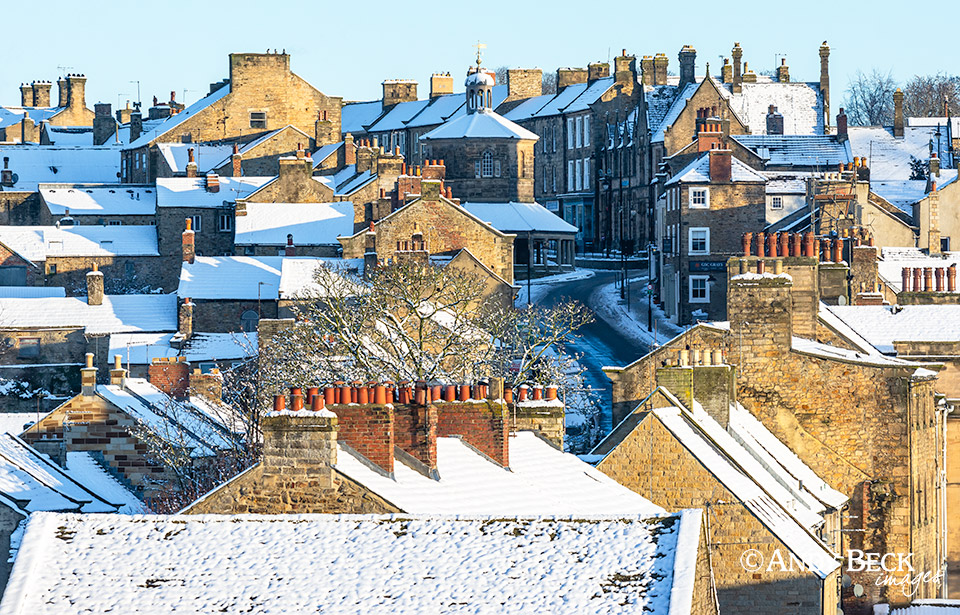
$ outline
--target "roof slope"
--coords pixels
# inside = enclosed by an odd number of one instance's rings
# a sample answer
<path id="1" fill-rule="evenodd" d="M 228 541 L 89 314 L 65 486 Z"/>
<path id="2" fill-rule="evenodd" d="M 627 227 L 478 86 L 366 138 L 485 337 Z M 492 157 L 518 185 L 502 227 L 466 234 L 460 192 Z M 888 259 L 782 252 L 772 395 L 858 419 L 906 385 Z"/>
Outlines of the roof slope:
<path id="1" fill-rule="evenodd" d="M 731 135 L 730 138 L 756 153 L 765 160 L 768 166 L 787 167 L 813 167 L 825 170 L 835 169 L 840 162 L 846 164 L 853 161 L 848 141 L 840 143 L 835 135 L 797 135 L 791 134 L 779 135 L 751 134 L 749 135 Z"/>
<path id="2" fill-rule="evenodd" d="M 465 202 L 460 206 L 474 217 L 489 224 L 499 231 L 505 233 L 528 232 L 570 233 L 577 233 L 577 228 L 537 203 L 508 202 L 504 203 Z"/>
<path id="3" fill-rule="evenodd" d="M 481 138 L 502 139 L 539 140 L 539 136 L 492 111 L 481 111 L 474 113 L 468 113 L 449 121 L 420 137 L 424 141 L 442 139 Z"/>
<path id="4" fill-rule="evenodd" d="M 574 456 L 560 451 L 531 432 L 522 431 L 510 436 L 510 472 L 478 454 L 458 438 L 437 437 L 437 447 L 439 480 L 430 479 L 400 463 L 395 463 L 393 479 L 376 472 L 342 447 L 338 453 L 337 470 L 370 489 L 409 513 L 532 516 L 541 515 L 658 514 L 663 509 L 623 486 Z"/>
<path id="5" fill-rule="evenodd" d="M 170 116 L 151 130 L 146 131 L 135 140 L 124 148 L 138 148 L 146 145 L 158 137 L 174 129 L 182 123 L 221 99 L 231 92 L 230 84 L 227 84 L 187 107 L 176 114 Z"/>
<path id="6" fill-rule="evenodd" d="M 881 248 L 881 257 L 878 262 L 878 274 L 884 282 L 897 293 L 902 292 L 902 267 L 927 268 L 948 267 L 952 265 L 960 266 L 960 252 L 945 252 L 942 258 L 930 257 L 918 248 Z"/>
<path id="7" fill-rule="evenodd" d="M 832 314 L 837 317 L 881 352 L 891 354 L 895 353 L 894 342 L 960 342 L 960 305 L 899 305 L 895 306 L 823 306 Z"/>
<path id="8" fill-rule="evenodd" d="M 194 264 L 183 262 L 177 296 L 184 298 L 203 299 L 222 299 L 271 300 L 295 296 L 301 291 L 313 284 L 313 272 L 318 266 L 327 264 L 348 269 L 358 267 L 354 259 L 326 259 L 315 257 L 286 257 L 276 256 L 262 257 L 228 256 L 224 257 L 196 257 Z"/>
<path id="9" fill-rule="evenodd" d="M 525 519 L 305 515 L 301 516 L 93 516 L 44 513 L 30 518 L 0 613 L 67 614 L 86 612 L 156 613 L 169 611 L 203 613 L 252 609 L 265 614 L 304 612 L 389 614 L 400 613 L 487 613 L 558 614 L 645 613 L 655 615 L 689 612 L 700 523 L 699 510 L 659 518 Z"/>
<path id="10" fill-rule="evenodd" d="M 680 182 L 691 183 L 711 183 L 709 154 L 701 156 L 689 164 L 668 181 L 665 185 L 672 185 Z M 763 183 L 767 182 L 767 177 L 754 170 L 738 159 L 731 156 L 731 181 L 736 182 L 759 182 Z"/>
<path id="11" fill-rule="evenodd" d="M 17 176 L 12 191 L 36 191 L 40 183 L 115 183 L 120 169 L 120 153 L 118 149 L 106 146 L 86 147 L 69 147 L 30 145 L 0 145 L 0 157 L 9 157 L 9 169 Z"/>
<path id="12" fill-rule="evenodd" d="M 913 158 L 923 161 L 929 160 L 931 151 L 940 153 L 942 160 L 941 166 L 945 168 L 950 166 L 947 154 L 950 147 L 945 130 L 937 137 L 938 128 L 934 126 L 908 126 L 904 128 L 904 138 L 894 138 L 892 128 L 851 126 L 848 130 L 850 144 L 853 155 L 866 158 L 871 180 L 909 180 L 911 173 L 910 163 Z"/>
<path id="13" fill-rule="evenodd" d="M 155 215 L 157 201 L 156 190 L 153 186 L 126 186 L 64 185 L 53 184 L 46 186 L 40 186 L 40 194 L 52 216 L 63 216 L 69 208 L 71 215 Z"/>
<path id="14" fill-rule="evenodd" d="M 339 245 L 336 237 L 352 235 L 354 230 L 354 204 L 347 201 L 330 203 L 246 203 L 246 214 L 236 217 L 235 244 L 242 245 L 264 244 L 271 245 L 287 245 L 287 235 L 291 233 L 295 245 Z"/>
<path id="15" fill-rule="evenodd" d="M 161 295 L 106 295 L 101 306 L 87 305 L 85 297 L 41 298 L 22 298 L 0 299 L 0 330 L 10 330 L 47 327 L 83 328 L 88 335 L 129 332 L 157 332 L 177 330 L 177 297 L 172 294 Z"/>
<path id="16" fill-rule="evenodd" d="M 0 242 L 26 259 L 35 262 L 43 261 L 50 257 L 136 256 L 159 256 L 156 226 L 151 225 L 93 226 L 78 225 L 59 228 L 55 226 L 0 226 Z"/>
<path id="17" fill-rule="evenodd" d="M 269 182 L 274 181 L 276 177 L 259 177 L 246 176 L 237 178 L 231 177 L 219 177 L 219 192 L 210 192 L 206 190 L 206 177 L 190 178 L 182 177 L 157 179 L 157 207 L 206 207 L 215 208 L 224 207 L 224 202 L 229 203 L 245 198 Z"/>

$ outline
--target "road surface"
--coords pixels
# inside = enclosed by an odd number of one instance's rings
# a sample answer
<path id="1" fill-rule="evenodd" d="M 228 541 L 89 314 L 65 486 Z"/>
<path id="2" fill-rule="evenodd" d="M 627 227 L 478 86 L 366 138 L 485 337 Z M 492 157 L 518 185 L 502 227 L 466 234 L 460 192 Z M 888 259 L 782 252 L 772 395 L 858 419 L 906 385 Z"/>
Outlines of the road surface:
<path id="1" fill-rule="evenodd" d="M 604 434 L 612 430 L 611 399 L 611 383 L 601 369 L 604 366 L 625 366 L 649 352 L 647 347 L 624 337 L 606 322 L 596 316 L 593 322 L 579 330 L 580 338 L 571 345 L 573 351 L 581 355 L 580 362 L 585 369 L 585 384 L 597 392 L 601 402 L 601 427 Z M 545 306 L 550 306 L 565 298 L 576 299 L 588 305 L 590 297 L 598 288 L 615 282 L 617 277 L 617 271 L 597 271 L 595 276 L 587 279 L 552 285 L 539 303 Z"/>

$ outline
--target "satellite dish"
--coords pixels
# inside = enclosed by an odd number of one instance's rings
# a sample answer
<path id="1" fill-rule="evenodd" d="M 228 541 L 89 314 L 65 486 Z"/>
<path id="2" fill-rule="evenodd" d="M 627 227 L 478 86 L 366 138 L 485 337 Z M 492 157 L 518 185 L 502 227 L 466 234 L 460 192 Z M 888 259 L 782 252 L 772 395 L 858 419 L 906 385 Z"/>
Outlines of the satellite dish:
<path id="1" fill-rule="evenodd" d="M 19 175 L 17 173 L 13 173 L 12 176 L 12 183 L 15 184 L 17 183 L 19 179 Z"/>
<path id="2" fill-rule="evenodd" d="M 864 594 L 864 588 L 861 584 L 856 584 L 853 588 L 853 592 L 856 597 L 862 597 Z"/>
<path id="3" fill-rule="evenodd" d="M 853 581 L 851 577 L 847 574 L 843 574 L 841 579 L 841 583 L 843 588 L 848 588 L 852 585 Z"/>
<path id="4" fill-rule="evenodd" d="M 838 305 L 843 306 L 847 305 L 847 298 L 844 296 L 839 296 L 838 299 Z"/>

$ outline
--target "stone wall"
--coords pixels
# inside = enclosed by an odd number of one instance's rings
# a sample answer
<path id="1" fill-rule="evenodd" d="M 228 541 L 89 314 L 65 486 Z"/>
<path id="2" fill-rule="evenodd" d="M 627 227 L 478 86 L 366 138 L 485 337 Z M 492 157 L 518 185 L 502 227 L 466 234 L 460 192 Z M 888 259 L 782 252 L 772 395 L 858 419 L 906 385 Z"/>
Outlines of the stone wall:
<path id="1" fill-rule="evenodd" d="M 551 406 L 538 403 L 519 403 L 510 406 L 508 410 L 510 418 L 510 432 L 528 430 L 537 432 L 561 450 L 563 449 L 566 430 L 565 421 L 565 409 L 562 403 Z"/>
<path id="2" fill-rule="evenodd" d="M 454 196 L 464 201 L 487 202 L 534 202 L 534 140 L 478 139 L 429 140 L 426 149 L 428 158 L 444 160 L 446 167 L 446 182 L 452 188 Z M 500 165 L 500 177 L 476 177 L 476 164 L 485 152 L 489 152 Z"/>
<path id="3" fill-rule="evenodd" d="M 248 177 L 264 177 L 275 176 L 279 174 L 279 157 L 295 156 L 298 148 L 309 148 L 314 141 L 314 137 L 304 133 L 292 126 L 288 126 L 269 138 L 244 151 L 241 157 L 241 167 L 242 175 Z M 233 162 L 231 157 L 227 162 L 212 171 L 223 176 L 233 176 Z"/>
<path id="4" fill-rule="evenodd" d="M 729 118 L 728 134 L 736 135 L 745 134 L 749 131 L 731 110 L 724 96 L 720 94 L 715 84 L 710 80 L 704 80 L 688 101 L 678 117 L 667 129 L 664 136 L 665 156 L 671 156 L 689 144 L 694 138 L 696 134 L 696 127 L 697 113 L 699 109 L 709 109 L 709 116 Z"/>
<path id="5" fill-rule="evenodd" d="M 0 190 L 0 225 L 36 225 L 45 224 L 42 216 L 46 212 L 46 208 L 42 206 L 42 201 L 38 192 L 24 192 Z"/>
<path id="6" fill-rule="evenodd" d="M 163 288 L 166 276 L 164 270 L 165 260 L 158 256 L 123 256 L 71 257 L 48 256 L 45 262 L 45 286 L 63 286 L 69 296 L 86 295 L 86 275 L 95 263 L 104 275 L 104 290 L 107 295 L 118 294 L 146 293 L 158 288 Z"/>
<path id="7" fill-rule="evenodd" d="M 11 545 L 11 535 L 17 528 L 20 522 L 26 518 L 22 515 L 5 504 L 0 507 L 0 552 L 9 553 Z M 8 557 L 0 560 L 0 592 L 5 588 L 13 565 L 12 558 Z"/>
<path id="8" fill-rule="evenodd" d="M 244 313 L 250 311 L 260 314 L 262 318 L 277 318 L 278 304 L 276 300 L 266 299 L 260 301 L 254 300 L 207 300 L 191 298 L 194 304 L 193 329 L 197 331 L 210 332 L 236 332 L 242 330 L 241 321 Z"/>
<path id="9" fill-rule="evenodd" d="M 751 613 L 770 612 L 799 615 L 811 614 L 835 615 L 836 605 L 829 611 L 821 602 L 825 584 L 816 575 L 798 570 L 788 571 L 773 570 L 747 571 L 741 563 L 741 555 L 750 548 L 759 551 L 768 563 L 776 549 L 789 562 L 789 549 L 773 534 L 651 414 L 646 414 L 637 427 L 604 458 L 598 468 L 613 479 L 671 512 L 689 508 L 704 508 L 705 524 L 709 531 L 706 541 L 709 550 L 721 613 Z M 836 579 L 832 578 L 832 588 L 836 589 Z"/>

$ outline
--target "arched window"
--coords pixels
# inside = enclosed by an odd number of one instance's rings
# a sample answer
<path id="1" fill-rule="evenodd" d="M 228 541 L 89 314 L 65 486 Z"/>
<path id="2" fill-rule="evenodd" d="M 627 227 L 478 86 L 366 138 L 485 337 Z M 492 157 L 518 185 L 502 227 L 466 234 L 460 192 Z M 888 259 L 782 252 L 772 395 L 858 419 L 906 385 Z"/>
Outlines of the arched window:
<path id="1" fill-rule="evenodd" d="M 486 178 L 493 177 L 494 173 L 494 162 L 492 153 L 490 151 L 486 151 L 482 154 L 481 161 L 481 175 Z"/>
<path id="2" fill-rule="evenodd" d="M 256 332 L 259 320 L 259 316 L 257 312 L 252 310 L 247 310 L 242 313 L 241 318 L 241 329 L 245 332 Z"/>

